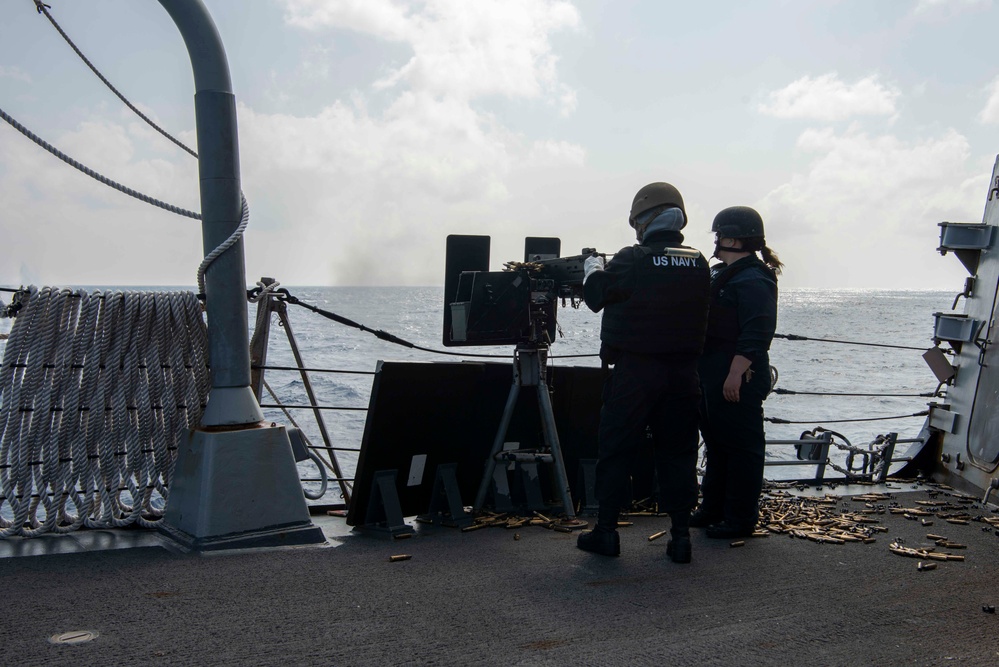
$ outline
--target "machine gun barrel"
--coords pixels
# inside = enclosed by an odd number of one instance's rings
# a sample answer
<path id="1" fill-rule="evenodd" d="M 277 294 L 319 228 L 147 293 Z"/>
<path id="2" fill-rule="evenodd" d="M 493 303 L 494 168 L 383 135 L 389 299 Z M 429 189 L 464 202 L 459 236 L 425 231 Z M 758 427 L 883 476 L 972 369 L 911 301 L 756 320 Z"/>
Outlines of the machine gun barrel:
<path id="1" fill-rule="evenodd" d="M 591 248 L 584 248 L 582 254 L 573 256 L 558 258 L 538 260 L 534 262 L 540 266 L 539 276 L 553 280 L 556 284 L 560 297 L 581 297 L 584 274 L 584 263 L 587 258 L 598 254 L 596 250 Z"/>

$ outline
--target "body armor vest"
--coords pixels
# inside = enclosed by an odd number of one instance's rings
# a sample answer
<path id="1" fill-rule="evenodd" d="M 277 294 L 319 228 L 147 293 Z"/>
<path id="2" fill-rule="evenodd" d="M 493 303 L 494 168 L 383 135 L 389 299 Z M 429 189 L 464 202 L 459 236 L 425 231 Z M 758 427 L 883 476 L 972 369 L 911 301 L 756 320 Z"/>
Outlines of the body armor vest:
<path id="1" fill-rule="evenodd" d="M 710 282 L 708 264 L 700 252 L 692 248 L 660 242 L 654 242 L 647 246 L 635 246 L 634 263 L 635 287 L 628 301 L 608 305 L 604 310 L 601 329 L 601 340 L 606 345 L 620 350 L 642 354 L 697 355 L 702 351 L 707 323 Z"/>
<path id="2" fill-rule="evenodd" d="M 735 350 L 735 346 L 740 334 L 740 330 L 737 305 L 720 299 L 726 284 L 738 274 L 747 269 L 758 267 L 773 275 L 772 269 L 755 257 L 753 261 L 747 261 L 736 266 L 723 268 L 712 277 L 710 309 L 707 330 L 706 349 L 710 351 L 721 349 Z"/>

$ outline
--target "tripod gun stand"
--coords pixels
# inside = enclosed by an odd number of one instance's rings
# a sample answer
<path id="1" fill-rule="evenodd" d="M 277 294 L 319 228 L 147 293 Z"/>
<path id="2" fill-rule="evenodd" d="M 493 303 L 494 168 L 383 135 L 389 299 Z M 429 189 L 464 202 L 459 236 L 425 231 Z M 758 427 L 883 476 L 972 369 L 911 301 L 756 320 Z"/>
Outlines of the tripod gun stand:
<path id="1" fill-rule="evenodd" d="M 550 395 L 546 367 L 549 342 L 537 340 L 538 336 L 532 335 L 530 341 L 518 343 L 514 351 L 513 366 L 513 380 L 505 407 L 476 497 L 473 509 L 480 510 L 485 502 L 490 484 L 495 483 L 497 473 L 505 475 L 504 468 L 497 469 L 497 462 L 542 462 L 553 464 L 556 483 L 567 519 L 574 519 L 575 515 L 570 493 Z M 536 387 L 540 417 L 542 425 L 544 448 L 540 450 L 503 450 L 504 441 L 515 410 L 522 387 Z M 532 332 L 544 332 L 545 328 L 532 322 Z"/>

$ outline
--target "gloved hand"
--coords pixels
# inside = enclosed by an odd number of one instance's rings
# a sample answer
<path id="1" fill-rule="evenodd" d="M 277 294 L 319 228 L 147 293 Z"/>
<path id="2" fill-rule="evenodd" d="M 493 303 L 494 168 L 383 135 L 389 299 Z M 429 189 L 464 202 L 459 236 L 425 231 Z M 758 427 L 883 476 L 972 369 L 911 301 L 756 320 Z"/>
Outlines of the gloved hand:
<path id="1" fill-rule="evenodd" d="M 586 258 L 584 261 L 584 274 L 583 283 L 585 284 L 586 281 L 593 272 L 603 270 L 605 266 L 605 260 L 603 256 L 595 255 Z"/>

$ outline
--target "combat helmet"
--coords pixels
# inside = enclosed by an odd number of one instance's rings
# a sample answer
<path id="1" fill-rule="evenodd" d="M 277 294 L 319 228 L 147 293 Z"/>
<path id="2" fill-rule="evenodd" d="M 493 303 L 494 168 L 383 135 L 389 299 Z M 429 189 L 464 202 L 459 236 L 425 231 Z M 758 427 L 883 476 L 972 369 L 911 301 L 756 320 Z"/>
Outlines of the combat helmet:
<path id="1" fill-rule="evenodd" d="M 758 212 L 752 208 L 744 206 L 733 206 L 722 210 L 715 216 L 711 230 L 720 237 L 736 239 L 764 237 L 764 227 L 762 218 Z"/>
<path id="2" fill-rule="evenodd" d="M 638 191 L 634 198 L 629 220 L 630 225 L 634 228 L 638 217 L 643 213 L 657 207 L 678 207 L 683 214 L 683 227 L 687 222 L 687 218 L 682 197 L 678 190 L 671 184 L 663 182 L 656 182 L 645 186 Z"/>

